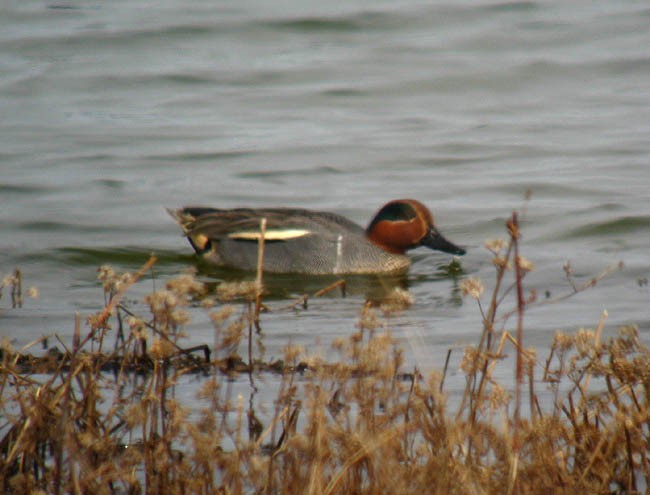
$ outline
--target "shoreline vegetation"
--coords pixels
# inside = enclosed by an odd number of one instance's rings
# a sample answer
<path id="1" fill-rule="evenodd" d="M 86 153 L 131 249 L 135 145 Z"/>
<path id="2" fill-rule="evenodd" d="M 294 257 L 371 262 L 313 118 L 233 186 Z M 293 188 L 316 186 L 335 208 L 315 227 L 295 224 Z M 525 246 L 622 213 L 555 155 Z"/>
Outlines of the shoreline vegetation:
<path id="1" fill-rule="evenodd" d="M 506 224 L 507 240 L 487 241 L 495 269 L 494 290 L 484 297 L 483 282 L 469 277 L 459 283 L 463 295 L 476 301 L 482 322 L 477 345 L 466 347 L 461 366 L 467 384 L 458 405 L 450 405 L 445 388 L 446 367 L 426 377 L 403 361 L 402 352 L 390 331 L 390 317 L 413 304 L 409 292 L 396 288 L 379 304 L 367 302 L 351 335 L 331 343 L 340 359 L 331 363 L 289 344 L 281 361 L 263 362 L 263 311 L 274 310 L 263 303 L 264 222 L 259 247 L 259 269 L 253 282 L 225 283 L 212 292 L 191 274 L 178 275 L 144 298 L 149 315 L 139 315 L 122 301 L 130 288 L 151 271 L 155 256 L 134 273 L 119 274 L 105 265 L 97 271 L 106 297 L 102 309 L 85 320 L 77 313 L 72 343 L 61 341 L 40 357 L 27 352 L 36 342 L 19 352 L 5 343 L 0 350 L 0 486 L 5 493 L 74 494 L 497 494 L 576 494 L 647 493 L 650 488 L 650 349 L 641 343 L 636 326 L 622 327 L 614 337 L 602 337 L 607 315 L 604 311 L 595 328 L 555 334 L 546 358 L 526 347 L 525 312 L 530 307 L 549 304 L 593 287 L 619 264 L 578 285 L 568 264 L 564 266 L 569 288 L 566 295 L 541 301 L 523 282 L 534 266 L 521 255 L 519 216 L 515 212 Z M 232 380 L 247 375 L 252 391 L 260 377 L 271 372 L 279 384 L 264 424 L 250 402 L 232 392 Z M 188 305 L 205 307 L 214 327 L 214 343 L 183 349 L 183 326 L 189 322 Z M 202 375 L 194 405 L 176 398 L 177 381 L 191 373 Z M 498 383 L 494 372 L 508 352 L 516 355 L 514 383 Z M 21 276 L 3 280 L 15 304 L 22 298 Z M 542 408 L 538 399 L 539 387 L 550 390 L 552 403 Z M 342 281 L 321 292 L 346 289 Z M 308 304 L 305 296 L 288 308 Z"/>

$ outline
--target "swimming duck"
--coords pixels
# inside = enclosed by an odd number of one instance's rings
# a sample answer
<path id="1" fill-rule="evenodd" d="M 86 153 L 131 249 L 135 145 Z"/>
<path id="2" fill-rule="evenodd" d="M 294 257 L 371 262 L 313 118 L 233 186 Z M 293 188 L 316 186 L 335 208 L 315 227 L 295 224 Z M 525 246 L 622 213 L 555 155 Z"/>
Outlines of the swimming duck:
<path id="1" fill-rule="evenodd" d="M 256 270 L 261 219 L 266 217 L 265 246 L 263 266 L 265 272 L 315 274 L 350 274 L 393 273 L 406 271 L 411 263 L 405 251 L 422 246 L 456 255 L 465 255 L 465 250 L 444 238 L 435 227 L 431 213 L 421 202 L 411 199 L 398 199 L 385 204 L 376 214 L 366 229 L 338 214 L 297 208 L 223 209 L 200 207 L 186 207 L 168 212 L 177 220 L 197 254 L 215 265 L 244 270 Z"/>

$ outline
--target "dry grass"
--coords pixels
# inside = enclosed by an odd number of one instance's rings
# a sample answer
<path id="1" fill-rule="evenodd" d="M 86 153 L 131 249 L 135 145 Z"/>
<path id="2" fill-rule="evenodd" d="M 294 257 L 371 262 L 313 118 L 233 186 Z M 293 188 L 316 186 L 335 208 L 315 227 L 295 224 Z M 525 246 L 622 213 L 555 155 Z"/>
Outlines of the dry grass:
<path id="1" fill-rule="evenodd" d="M 264 363 L 252 359 L 255 330 L 260 324 L 262 282 L 261 271 L 253 284 L 223 286 L 213 295 L 190 275 L 180 275 L 145 299 L 151 313 L 144 319 L 120 303 L 128 288 L 154 264 L 152 259 L 136 274 L 118 275 L 106 266 L 99 270 L 105 293 L 105 308 L 88 318 L 88 333 L 82 335 L 79 317 L 71 347 L 39 359 L 4 348 L 0 367 L 1 427 L 0 483 L 5 493 L 250 494 L 437 494 L 647 493 L 650 474 L 650 350 L 639 341 L 636 327 L 622 328 L 616 338 L 602 338 L 606 314 L 594 329 L 555 335 L 548 358 L 540 360 L 534 350 L 524 347 L 524 316 L 527 308 L 537 303 L 535 294 L 524 292 L 525 274 L 534 267 L 520 255 L 518 217 L 514 214 L 507 226 L 509 240 L 488 242 L 496 270 L 495 289 L 484 305 L 482 281 L 467 278 L 460 286 L 466 296 L 477 300 L 484 324 L 478 345 L 467 349 L 462 365 L 467 385 L 460 404 L 449 406 L 441 372 L 424 379 L 417 373 L 405 373 L 401 351 L 386 328 L 386 317 L 411 305 L 410 295 L 398 291 L 381 306 L 364 305 L 356 330 L 347 338 L 332 343 L 341 359 L 331 364 L 289 345 L 282 362 Z M 261 422 L 252 405 L 233 395 L 230 379 L 236 373 L 248 373 L 253 387 L 255 369 L 278 373 L 279 390 L 266 425 Z M 189 317 L 187 306 L 193 301 L 207 307 L 214 326 L 213 348 L 182 349 L 182 329 Z M 175 397 L 176 385 L 184 373 L 204 373 L 196 403 L 190 408 Z M 516 353 L 515 384 L 497 383 L 493 377 L 506 349 Z M 553 404 L 545 410 L 540 406 L 536 389 L 542 381 L 552 388 Z M 600 275 L 579 288 L 566 268 L 573 294 L 596 284 Z M 117 335 L 115 348 L 105 348 L 109 331 Z M 501 308 L 509 294 L 516 300 L 514 308 Z M 247 345 L 248 360 L 238 357 L 238 350 Z M 47 376 L 34 376 L 37 366 L 44 366 Z"/>

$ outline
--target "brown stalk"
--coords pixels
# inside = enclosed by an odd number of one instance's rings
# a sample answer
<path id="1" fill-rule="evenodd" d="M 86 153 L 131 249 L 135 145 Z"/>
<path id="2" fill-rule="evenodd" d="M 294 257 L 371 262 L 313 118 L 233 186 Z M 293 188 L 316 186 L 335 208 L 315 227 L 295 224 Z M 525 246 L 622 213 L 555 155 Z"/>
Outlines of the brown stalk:
<path id="1" fill-rule="evenodd" d="M 262 304 L 263 282 L 264 250 L 265 252 L 265 239 L 267 220 L 265 217 L 260 220 L 260 236 L 258 242 L 258 256 L 257 260 L 256 285 L 255 312 L 255 326 L 258 333 L 261 331 L 259 320 L 260 313 Z"/>
<path id="2" fill-rule="evenodd" d="M 346 293 L 346 282 L 343 278 L 314 293 L 313 297 L 320 297 L 328 293 L 337 288 L 341 289 L 342 296 L 345 297 Z"/>
<path id="3" fill-rule="evenodd" d="M 443 368 L 443 372 L 440 383 L 439 388 L 439 392 L 441 392 L 442 393 L 444 386 L 445 379 L 447 374 L 448 368 L 449 363 L 452 351 L 452 350 L 453 349 L 449 348 L 446 356 L 445 363 Z"/>
<path id="4" fill-rule="evenodd" d="M 523 327 L 524 301 L 522 282 L 522 273 L 520 265 L 519 248 L 519 243 L 520 233 L 517 213 L 514 212 L 510 223 L 508 226 L 514 247 L 515 264 L 515 277 L 517 288 L 517 332 L 516 375 L 515 406 L 514 416 L 515 428 L 515 440 L 514 449 L 516 453 L 519 448 L 518 429 L 520 421 L 521 397 L 521 388 L 523 380 Z"/>
<path id="5" fill-rule="evenodd" d="M 150 270 L 157 261 L 157 257 L 155 255 L 151 255 L 149 259 L 136 273 L 129 282 L 122 285 L 118 291 L 114 293 L 100 314 L 97 319 L 96 328 L 99 328 L 104 325 L 130 287 L 134 285 L 146 272 Z M 84 346 L 86 342 L 90 340 L 95 335 L 91 333 L 80 343 L 80 347 Z"/>
<path id="6" fill-rule="evenodd" d="M 373 451 L 396 436 L 402 433 L 403 428 L 397 426 L 392 429 L 383 432 L 374 440 L 370 443 L 362 445 L 352 456 L 347 459 L 343 465 L 333 477 L 325 488 L 323 495 L 328 495 L 332 494 L 343 477 L 350 468 Z"/>
<path id="7" fill-rule="evenodd" d="M 296 299 L 290 304 L 286 306 L 280 307 L 279 310 L 294 310 L 297 306 L 302 306 L 304 310 L 308 309 L 308 302 L 310 297 L 321 297 L 338 288 L 340 288 L 342 296 L 345 297 L 346 293 L 346 281 L 343 279 L 341 279 L 317 291 L 310 296 L 309 294 L 304 294 Z"/>
<path id="8" fill-rule="evenodd" d="M 523 379 L 523 324 L 524 302 L 522 283 L 523 276 L 520 265 L 519 244 L 520 233 L 517 212 L 513 212 L 511 220 L 507 225 L 514 251 L 515 278 L 517 293 L 517 335 L 516 358 L 516 381 L 515 396 L 514 427 L 512 439 L 513 444 L 512 448 L 514 455 L 511 462 L 511 472 L 508 489 L 508 495 L 512 494 L 517 489 L 519 456 L 520 450 L 520 440 L 521 428 L 520 421 L 521 399 L 521 390 Z"/>
<path id="9" fill-rule="evenodd" d="M 630 432 L 627 426 L 628 425 L 624 425 L 625 438 L 626 444 L 626 450 L 628 467 L 627 486 L 627 493 L 636 493 L 637 491 L 636 479 L 634 475 L 635 470 L 635 466 L 631 444 L 631 437 Z"/>
<path id="10" fill-rule="evenodd" d="M 75 353 L 79 352 L 81 336 L 80 338 L 81 328 L 81 324 L 80 313 L 75 311 L 74 328 L 73 339 L 72 352 Z"/>
<path id="11" fill-rule="evenodd" d="M 16 268 L 14 271 L 14 275 L 12 279 L 12 289 L 11 293 L 12 303 L 12 308 L 22 307 L 23 298 L 22 297 L 22 273 L 20 269 Z"/>
<path id="12" fill-rule="evenodd" d="M 483 322 L 483 329 L 476 354 L 480 356 L 483 351 L 490 352 L 493 345 L 492 340 L 494 332 L 494 326 L 498 305 L 498 296 L 507 268 L 507 263 L 510 257 L 512 249 L 512 243 L 511 241 L 501 264 L 497 267 L 496 284 L 493 290 L 487 316 Z M 479 362 L 475 363 L 472 369 L 468 375 L 468 379 L 458 411 L 455 420 L 459 420 L 465 410 L 468 397 L 470 399 L 469 424 L 473 425 L 476 420 L 477 408 L 483 393 L 486 382 L 486 372 L 489 360 L 486 359 L 481 368 L 480 376 L 477 377 Z"/>

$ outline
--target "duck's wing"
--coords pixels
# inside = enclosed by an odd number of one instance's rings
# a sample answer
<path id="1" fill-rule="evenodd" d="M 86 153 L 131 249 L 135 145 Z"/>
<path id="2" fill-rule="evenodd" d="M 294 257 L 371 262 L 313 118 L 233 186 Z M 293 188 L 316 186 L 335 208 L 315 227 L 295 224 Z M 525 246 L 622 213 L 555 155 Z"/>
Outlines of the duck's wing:
<path id="1" fill-rule="evenodd" d="M 178 222 L 194 246 L 200 250 L 204 249 L 208 241 L 219 241 L 225 239 L 245 241 L 257 241 L 260 237 L 262 217 L 266 219 L 265 241 L 286 241 L 308 236 L 337 236 L 341 230 L 363 231 L 362 227 L 341 216 L 332 213 L 290 208 L 276 208 L 254 209 L 243 208 L 226 210 L 200 207 L 186 207 L 181 209 L 168 211 Z"/>
<path id="2" fill-rule="evenodd" d="M 261 218 L 268 217 L 261 210 L 245 209 L 223 210 L 211 208 L 195 207 L 187 207 L 177 210 L 168 210 L 172 216 L 176 219 L 187 236 L 200 235 L 204 235 L 216 240 L 235 234 L 242 233 L 255 230 L 259 231 Z"/>

